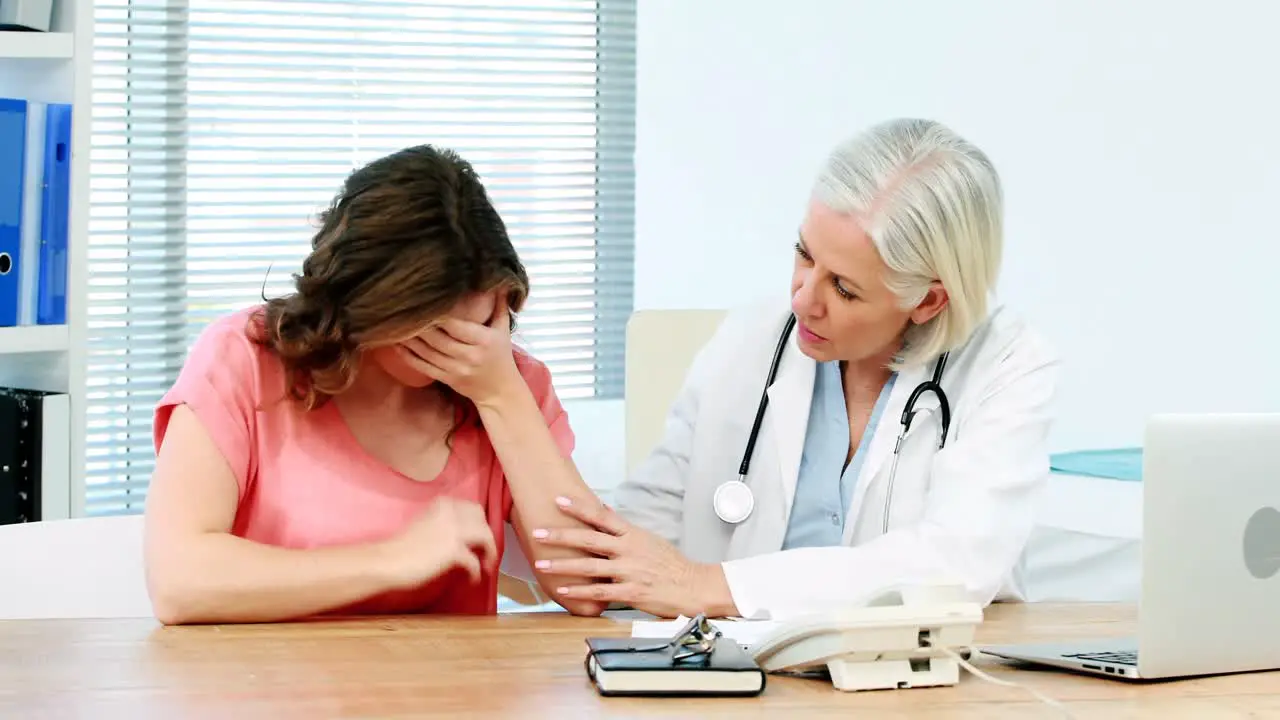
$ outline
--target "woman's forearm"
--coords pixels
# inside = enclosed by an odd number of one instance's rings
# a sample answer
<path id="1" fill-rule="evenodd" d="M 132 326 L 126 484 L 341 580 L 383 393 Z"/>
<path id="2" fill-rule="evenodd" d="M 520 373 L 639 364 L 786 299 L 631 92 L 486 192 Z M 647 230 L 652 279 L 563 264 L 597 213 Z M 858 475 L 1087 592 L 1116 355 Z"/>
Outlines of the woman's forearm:
<path id="1" fill-rule="evenodd" d="M 185 540 L 181 552 L 170 551 L 162 563 L 149 569 L 153 609 L 158 620 L 166 624 L 184 624 L 230 622 L 271 622 L 295 619 L 338 609 L 396 587 L 396 575 L 388 554 L 381 545 L 374 544 L 301 550 L 269 546 L 225 533 L 205 533 Z"/>
<path id="2" fill-rule="evenodd" d="M 560 496 L 578 499 L 595 497 L 581 477 L 571 459 L 563 457 L 532 394 L 526 391 L 505 393 L 500 400 L 478 406 L 479 414 L 506 476 L 512 497 L 515 528 L 532 567 L 538 560 L 583 556 L 581 552 L 571 549 L 551 547 L 532 540 L 531 533 L 540 528 L 586 526 L 560 512 L 555 500 Z M 583 583 L 581 578 L 550 575 L 534 570 L 542 590 L 574 614 L 598 615 L 608 604 L 581 600 L 561 600 L 556 590 L 563 586 Z"/>

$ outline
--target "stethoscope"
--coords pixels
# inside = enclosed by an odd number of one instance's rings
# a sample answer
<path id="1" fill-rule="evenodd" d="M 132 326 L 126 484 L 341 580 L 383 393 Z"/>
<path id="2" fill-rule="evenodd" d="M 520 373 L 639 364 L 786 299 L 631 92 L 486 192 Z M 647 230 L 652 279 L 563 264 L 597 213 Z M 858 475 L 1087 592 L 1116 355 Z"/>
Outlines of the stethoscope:
<path id="1" fill-rule="evenodd" d="M 788 339 L 796 323 L 796 318 L 793 314 L 788 317 L 776 347 L 738 472 L 738 478 L 724 482 L 717 487 L 713 496 L 713 506 L 718 517 L 728 524 L 738 524 L 746 520 L 754 510 L 754 494 L 745 482 L 756 442 L 768 403 L 768 392 L 775 380 Z M 939 450 L 945 446 L 951 419 L 949 402 L 940 382 L 949 354 L 944 352 L 937 360 L 932 377 L 914 388 L 905 405 L 901 419 L 902 428 L 895 443 L 887 490 L 883 526 L 886 533 L 888 529 L 893 490 L 901 447 L 914 417 L 916 403 L 927 392 L 933 392 L 939 401 L 941 420 Z"/>

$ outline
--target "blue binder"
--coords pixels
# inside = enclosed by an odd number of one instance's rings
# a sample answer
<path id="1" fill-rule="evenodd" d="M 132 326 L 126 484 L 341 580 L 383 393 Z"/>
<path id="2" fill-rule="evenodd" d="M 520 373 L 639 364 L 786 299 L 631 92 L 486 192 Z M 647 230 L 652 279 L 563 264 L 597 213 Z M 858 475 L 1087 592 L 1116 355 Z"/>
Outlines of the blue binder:
<path id="1" fill-rule="evenodd" d="M 41 211 L 42 217 L 38 263 L 36 322 L 42 325 L 60 325 L 66 323 L 71 145 L 72 122 L 71 117 L 72 107 L 67 104 L 48 104 L 46 114 L 44 140 L 44 177 Z"/>
<path id="2" fill-rule="evenodd" d="M 22 239 L 23 191 L 26 161 L 27 103 L 23 100 L 0 98 L 0 328 L 18 325 L 22 264 Z"/>
<path id="3" fill-rule="evenodd" d="M 26 111 L 27 127 L 26 131 L 25 156 L 26 167 L 24 176 L 21 227 L 20 268 L 17 325 L 36 325 L 38 285 L 38 259 L 40 254 L 42 210 L 44 199 L 44 167 L 46 114 L 47 104 L 28 100 Z"/>

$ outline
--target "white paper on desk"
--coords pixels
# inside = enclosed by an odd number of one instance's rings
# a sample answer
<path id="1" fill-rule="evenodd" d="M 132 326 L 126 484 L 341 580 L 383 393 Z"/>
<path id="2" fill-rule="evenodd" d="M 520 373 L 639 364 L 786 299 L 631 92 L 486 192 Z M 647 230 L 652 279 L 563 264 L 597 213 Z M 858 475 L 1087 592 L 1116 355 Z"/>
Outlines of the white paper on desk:
<path id="1" fill-rule="evenodd" d="M 728 638 L 732 639 L 748 650 L 763 639 L 774 632 L 779 625 L 777 621 L 712 620 L 711 624 Z M 666 621 L 635 621 L 632 625 L 632 637 L 669 639 L 673 637 L 689 622 L 689 618 L 682 616 L 674 620 Z"/>

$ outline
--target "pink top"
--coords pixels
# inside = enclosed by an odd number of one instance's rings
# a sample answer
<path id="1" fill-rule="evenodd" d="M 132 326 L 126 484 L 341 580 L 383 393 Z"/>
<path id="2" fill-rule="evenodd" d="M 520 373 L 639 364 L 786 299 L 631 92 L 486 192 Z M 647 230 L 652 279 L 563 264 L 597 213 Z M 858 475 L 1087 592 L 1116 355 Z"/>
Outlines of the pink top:
<path id="1" fill-rule="evenodd" d="M 377 541 L 394 535 L 422 513 L 437 497 L 448 496 L 479 502 L 484 508 L 501 557 L 512 501 L 502 468 L 483 428 L 469 424 L 456 429 L 452 452 L 440 476 L 429 482 L 416 482 L 365 452 L 331 401 L 308 413 L 284 395 L 285 379 L 282 365 L 274 355 L 253 343 L 245 332 L 254 307 L 214 321 L 193 345 L 177 381 L 161 400 L 155 412 L 154 443 L 159 450 L 173 406 L 185 403 L 201 421 L 236 475 L 240 500 L 231 533 L 264 544 L 299 549 Z M 491 614 L 496 613 L 497 570 L 475 585 L 459 570 L 411 591 L 386 593 L 335 612 L 342 614 L 466 613 Z M 567 415 L 553 389 L 550 373 L 542 363 L 517 349 L 516 363 L 533 393 L 564 456 L 569 457 L 575 443 Z"/>

